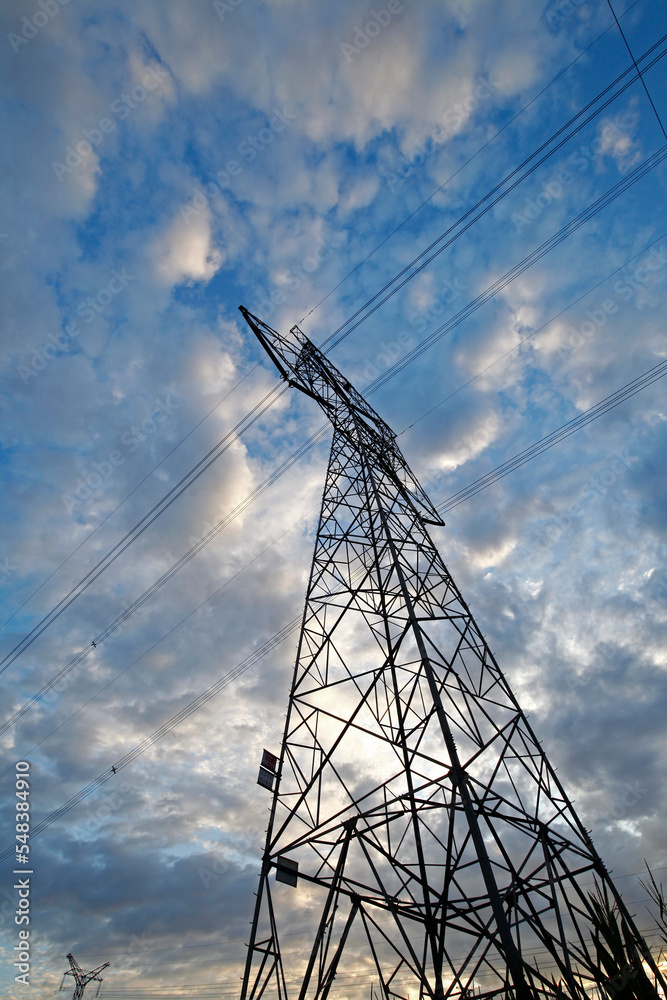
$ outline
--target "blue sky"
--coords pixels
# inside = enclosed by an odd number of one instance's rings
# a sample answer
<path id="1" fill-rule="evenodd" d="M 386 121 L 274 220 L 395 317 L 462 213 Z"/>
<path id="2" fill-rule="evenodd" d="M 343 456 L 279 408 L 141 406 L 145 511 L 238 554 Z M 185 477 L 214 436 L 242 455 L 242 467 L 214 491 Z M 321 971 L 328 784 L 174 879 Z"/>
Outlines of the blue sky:
<path id="1" fill-rule="evenodd" d="M 297 322 L 318 345 L 589 103 L 594 117 L 333 349 L 331 359 L 361 391 L 662 148 L 666 140 L 641 84 L 627 75 L 607 96 L 630 84 L 601 111 L 598 95 L 632 65 L 605 1 L 455 0 L 387 5 L 270 0 L 110 3 L 9 0 L 2 5 L 4 176 L 0 212 L 3 329 L 0 371 L 0 563 L 1 657 L 5 655 L 278 382 L 237 310 L 241 303 L 281 331 Z M 667 594 L 664 381 L 657 381 L 563 442 L 448 513 L 437 544 L 643 928 L 652 924 L 634 872 L 667 868 L 664 642 Z M 90 641 L 322 425 L 319 408 L 297 392 L 287 392 L 0 676 L 6 719 L 85 648 L 89 653 L 58 687 L 2 735 L 3 797 L 13 802 L 15 760 L 30 757 L 34 823 L 51 814 L 301 613 L 329 444 L 325 439 L 239 515 L 123 627 L 91 650 Z M 32 985 L 43 994 L 58 988 L 68 950 L 90 968 L 109 959 L 109 988 L 218 983 L 236 994 L 269 800 L 254 782 L 262 748 L 279 746 L 295 641 L 293 635 L 35 839 Z M 437 504 L 664 360 L 667 248 L 664 161 L 492 295 L 370 397 Z M 663 53 L 667 11 L 658 0 L 615 4 L 635 58 Z M 16 930 L 2 905 L 3 995 L 22 997 L 10 965 Z M 644 76 L 663 123 L 667 122 L 667 79 L 660 59 Z M 11 816 L 5 812 L 3 849 L 12 842 Z M 5 862 L 1 892 L 11 891 L 11 869 Z"/>

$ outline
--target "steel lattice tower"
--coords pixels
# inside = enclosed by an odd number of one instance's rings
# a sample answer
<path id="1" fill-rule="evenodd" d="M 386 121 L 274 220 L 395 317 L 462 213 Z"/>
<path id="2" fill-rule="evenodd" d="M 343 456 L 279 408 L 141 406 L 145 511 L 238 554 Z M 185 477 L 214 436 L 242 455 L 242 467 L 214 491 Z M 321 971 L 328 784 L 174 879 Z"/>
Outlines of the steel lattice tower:
<path id="1" fill-rule="evenodd" d="M 427 525 L 443 523 L 406 463 L 387 424 L 296 326 L 285 338 L 241 307 L 241 312 L 287 382 L 316 400 L 333 425 L 333 436 L 282 747 L 264 772 L 263 783 L 275 784 L 241 997 L 246 1000 L 269 997 L 325 1000 L 337 975 L 336 995 L 361 996 L 351 975 L 361 969 L 377 978 L 381 997 L 569 997 L 578 1000 L 595 995 L 600 978 L 593 939 L 594 911 L 588 894 L 595 879 L 630 927 L 629 953 L 644 956 L 664 990 L 664 982 L 592 843 L 430 537 Z"/>
<path id="2" fill-rule="evenodd" d="M 91 981 L 95 981 L 102 982 L 101 972 L 110 965 L 108 962 L 89 972 L 84 972 L 72 954 L 70 953 L 66 956 L 70 964 L 70 969 L 65 972 L 63 978 L 67 975 L 73 975 L 75 982 L 75 987 L 73 995 L 73 1000 L 82 1000 L 86 985 Z"/>

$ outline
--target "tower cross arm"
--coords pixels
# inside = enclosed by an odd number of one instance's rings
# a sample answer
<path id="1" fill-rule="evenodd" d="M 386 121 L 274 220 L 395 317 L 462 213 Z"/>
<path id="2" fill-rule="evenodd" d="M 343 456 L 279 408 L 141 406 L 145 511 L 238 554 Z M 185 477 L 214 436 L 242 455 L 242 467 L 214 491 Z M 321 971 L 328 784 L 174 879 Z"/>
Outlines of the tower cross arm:
<path id="1" fill-rule="evenodd" d="M 84 986 L 91 980 L 101 981 L 100 973 L 110 965 L 108 961 L 99 967 L 89 972 L 84 972 L 72 954 L 70 953 L 66 956 L 70 964 L 70 969 L 65 972 L 64 975 L 72 975 L 77 983 L 77 987 Z"/>
<path id="2" fill-rule="evenodd" d="M 90 979 L 94 979 L 96 980 L 100 978 L 100 973 L 111 964 L 107 962 L 102 965 L 96 969 L 92 971 L 87 974 Z"/>
<path id="3" fill-rule="evenodd" d="M 330 418 L 333 408 L 339 407 L 354 411 L 367 421 L 371 421 L 379 433 L 389 441 L 395 441 L 396 435 L 364 398 L 341 373 L 295 324 L 290 331 L 289 337 L 282 335 L 240 305 L 239 310 L 278 369 L 282 378 L 289 384 L 315 399 Z"/>
<path id="4" fill-rule="evenodd" d="M 425 522 L 440 525 L 444 523 L 405 460 L 396 442 L 396 435 L 388 425 L 324 354 L 319 350 L 297 326 L 293 326 L 288 337 L 273 329 L 241 305 L 240 311 L 285 381 L 316 401 L 336 428 L 351 438 L 355 444 L 362 443 L 368 455 L 392 476 L 403 493 Z"/>

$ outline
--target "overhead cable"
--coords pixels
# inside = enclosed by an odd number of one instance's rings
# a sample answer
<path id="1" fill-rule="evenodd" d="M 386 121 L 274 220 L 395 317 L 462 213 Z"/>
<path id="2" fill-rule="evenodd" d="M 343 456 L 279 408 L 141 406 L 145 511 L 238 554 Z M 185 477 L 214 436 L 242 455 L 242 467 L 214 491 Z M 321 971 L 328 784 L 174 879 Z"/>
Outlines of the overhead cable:
<path id="1" fill-rule="evenodd" d="M 437 505 L 436 509 L 441 513 L 451 510 L 554 446 L 589 423 L 613 409 L 621 403 L 663 377 L 667 374 L 667 360 L 661 362 L 621 388 L 519 453 Z"/>
<path id="2" fill-rule="evenodd" d="M 298 616 L 230 671 L 224 675 L 144 740 L 113 763 L 114 771 L 108 769 L 85 786 L 65 803 L 31 828 L 31 837 L 35 836 L 71 810 L 76 805 L 112 778 L 116 772 L 120 771 L 202 707 L 217 694 L 257 663 L 299 628 L 302 616 Z M 586 422 L 596 419 L 608 411 L 602 407 L 607 400 L 617 396 L 626 389 L 634 388 L 623 397 L 628 398 L 667 373 L 667 360 L 626 385 L 591 409 L 596 411 Z M 15 844 L 0 854 L 0 862 L 9 857 L 15 850 Z M 537 451 L 520 464 L 524 464 L 541 452 Z M 437 507 L 447 509 L 450 498 Z M 649 380 L 645 378 L 658 370 L 661 373 Z M 638 384 L 641 379 L 646 379 L 642 385 Z M 362 566 L 362 572 L 368 571 Z M 619 399 L 614 405 L 624 400 Z M 563 425 L 562 430 L 569 425 Z"/>
<path id="3" fill-rule="evenodd" d="M 287 387 L 276 386 L 160 501 L 96 565 L 53 609 L 36 624 L 33 628 L 0 662 L 0 673 L 5 671 L 107 568 L 184 492 L 271 406 Z M 367 395 L 374 391 L 447 332 L 478 308 L 506 284 L 573 232 L 581 225 L 639 180 L 665 158 L 666 145 L 648 158 L 591 206 L 499 280 L 446 324 L 437 330 L 402 361 L 388 370 L 368 388 Z M 334 340 L 335 336 L 346 324 L 338 328 L 323 344 L 330 342 L 329 352 L 427 265 L 435 257 L 477 220 L 473 219 L 447 243 L 421 262 L 418 268 L 395 287 L 362 318 Z M 567 137 L 570 137 L 618 96 L 618 92 Z M 517 180 L 481 213 L 479 217 L 504 197 L 521 181 Z M 528 174 L 560 147 L 565 139 L 529 169 Z M 665 39 L 667 34 L 641 56 L 640 61 L 654 51 Z M 444 237 L 442 235 L 412 262 L 418 261 Z M 373 302 L 394 282 L 395 278 L 368 302 Z M 653 59 L 652 65 L 667 54 L 666 50 Z M 583 111 L 591 107 L 599 98 L 599 94 Z M 463 215 L 459 222 L 470 214 L 471 210 Z M 631 71 L 627 69 L 617 80 Z M 451 232 L 458 222 L 445 232 Z M 404 275 L 407 267 L 396 278 Z M 551 138 L 540 149 L 549 144 Z M 360 309 L 351 319 L 359 315 Z M 607 93 L 609 87 L 600 93 Z M 566 126 L 554 135 L 560 134 Z"/>
<path id="4" fill-rule="evenodd" d="M 365 391 L 369 397 L 409 364 L 476 311 L 490 299 L 573 232 L 607 206 L 667 157 L 667 144 L 641 163 L 595 202 L 573 219 L 453 316 L 422 341 L 410 352 L 374 380 Z M 87 656 L 92 652 L 96 645 L 119 627 L 248 506 L 328 433 L 329 424 L 325 423 L 258 486 L 172 566 L 81 651 L 77 654 L 20 709 L 0 728 L 0 734 L 11 726 Z M 288 388 L 283 386 L 280 395 Z M 77 598 L 72 596 L 70 603 Z"/>

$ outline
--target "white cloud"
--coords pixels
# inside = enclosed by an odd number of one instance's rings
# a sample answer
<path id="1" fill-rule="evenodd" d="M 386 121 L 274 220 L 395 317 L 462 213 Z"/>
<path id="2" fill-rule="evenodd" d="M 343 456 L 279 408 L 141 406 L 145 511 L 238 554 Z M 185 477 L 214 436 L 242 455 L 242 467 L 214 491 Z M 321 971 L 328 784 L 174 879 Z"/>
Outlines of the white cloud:
<path id="1" fill-rule="evenodd" d="M 163 285 L 177 285 L 183 282 L 209 281 L 225 261 L 225 252 L 214 244 L 210 211 L 205 207 L 186 220 L 179 213 L 164 233 L 154 239 L 150 251 L 157 280 Z"/>
<path id="2" fill-rule="evenodd" d="M 456 434 L 454 442 L 445 450 L 433 456 L 434 462 L 434 467 L 449 472 L 468 462 L 482 454 L 488 446 L 498 439 L 504 427 L 504 420 L 500 413 L 495 412 L 488 415 L 479 414 L 475 420 Z"/>
<path id="3" fill-rule="evenodd" d="M 597 45 L 467 166 L 461 165 L 601 30 L 581 17 L 554 33 L 532 0 L 492 5 L 483 0 L 411 5 L 348 63 L 340 50 L 362 18 L 358 4 L 244 0 L 220 18 L 210 1 L 148 0 L 143 4 L 69 3 L 2 67 L 5 185 L 0 195 L 0 273 L 6 321 L 0 391 L 3 486 L 0 597 L 4 618 L 29 601 L 0 635 L 5 652 L 276 385 L 276 371 L 237 317 L 241 301 L 283 331 L 325 299 L 303 324 L 318 344 L 465 211 L 600 85 Z M 625 817 L 603 823 L 599 846 L 621 874 L 665 853 L 663 618 L 664 510 L 664 392 L 660 383 L 447 514 L 437 541 L 520 698 L 538 714 L 537 727 L 585 818 L 607 818 L 625 782 L 641 771 L 651 789 Z M 105 947 L 117 955 L 114 974 L 142 985 L 238 980 L 269 801 L 254 783 L 261 748 L 279 747 L 296 640 L 295 635 L 175 730 L 173 742 L 150 749 L 122 773 L 132 790 L 117 799 L 113 781 L 40 835 L 39 954 L 34 985 L 55 990 L 66 950 L 105 962 Z M 446 396 L 455 395 L 398 440 L 437 502 L 469 484 L 664 356 L 664 268 L 638 272 L 642 257 L 519 349 L 518 341 L 666 229 L 657 175 L 652 175 L 400 372 L 371 400 L 396 431 L 408 426 Z M 79 669 L 3 738 L 9 766 L 31 746 L 40 816 L 60 805 L 302 611 L 327 452 L 326 440 L 256 500 Z M 19 706 L 325 421 L 313 400 L 289 390 L 0 679 L 6 703 Z M 612 136 L 594 124 L 576 141 L 595 151 L 569 188 L 518 234 L 509 219 L 542 189 L 523 185 L 341 343 L 332 357 L 345 373 L 381 371 L 453 315 L 593 198 L 656 136 L 631 103 L 629 128 Z M 163 81 L 59 184 L 50 165 L 159 66 Z M 458 124 L 391 189 L 385 177 L 454 110 Z M 129 284 L 87 324 L 79 311 L 125 267 Z M 80 328 L 62 351 L 49 347 L 25 385 L 17 371 L 75 318 Z M 611 296 L 619 308 L 573 346 L 568 328 L 580 330 Z M 197 872 L 212 851 L 228 868 L 206 889 Z M 375 253 L 370 253 L 459 167 L 461 173 Z M 32 11 L 10 0 L 0 12 L 5 33 Z M 506 350 L 510 359 L 464 389 L 462 383 Z M 147 932 L 152 949 L 131 962 L 131 935 Z M 61 500 L 87 478 L 94 483 L 70 511 Z M 312 911 L 293 914 L 289 930 L 302 931 L 315 919 Z M 632 9 L 649 34 L 653 0 Z M 276 107 L 292 114 L 283 130 L 268 129 Z M 472 100 L 481 75 L 496 81 L 488 96 Z M 183 218 L 199 184 L 208 186 L 199 209 Z M 247 136 L 261 137 L 254 158 L 238 152 Z M 221 962 L 195 946 L 223 943 Z M 615 473 L 615 454 L 628 450 L 630 465 Z M 82 877 L 71 881 L 71 857 Z"/>
<path id="4" fill-rule="evenodd" d="M 638 124 L 638 116 L 636 107 L 632 106 L 623 114 L 618 114 L 600 122 L 597 127 L 597 140 L 596 147 L 600 158 L 609 157 L 616 161 L 619 172 L 625 174 L 635 166 L 640 161 L 642 154 L 638 144 L 633 137 Z"/>

